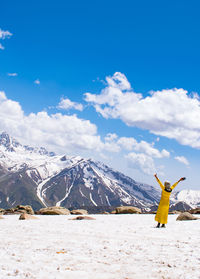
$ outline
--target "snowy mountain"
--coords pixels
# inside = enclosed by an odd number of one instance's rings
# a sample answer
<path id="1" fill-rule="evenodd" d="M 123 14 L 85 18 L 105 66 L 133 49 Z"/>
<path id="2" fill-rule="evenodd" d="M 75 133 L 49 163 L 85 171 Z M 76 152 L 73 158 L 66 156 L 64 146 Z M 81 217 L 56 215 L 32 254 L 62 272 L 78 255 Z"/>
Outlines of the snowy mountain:
<path id="1" fill-rule="evenodd" d="M 100 162 L 96 162 L 90 159 L 85 159 L 78 156 L 56 155 L 52 152 L 48 152 L 45 148 L 34 148 L 26 145 L 22 145 L 17 141 L 4 132 L 0 136 L 0 207 L 6 208 L 13 207 L 19 204 L 29 204 L 36 210 L 45 206 L 63 206 L 68 208 L 93 207 L 108 207 L 124 205 L 133 205 L 148 210 L 158 203 L 160 199 L 160 189 L 146 184 L 139 183 L 127 176 L 107 166 Z M 178 193 L 173 193 L 172 202 L 174 209 L 183 208 L 187 208 L 188 204 L 192 207 L 200 204 L 200 191 L 197 196 L 196 191 L 188 191 L 184 190 Z"/>
<path id="2" fill-rule="evenodd" d="M 54 156 L 56 154 L 53 152 L 49 152 L 44 148 L 42 147 L 38 148 L 34 148 L 26 145 L 24 146 L 20 144 L 17 140 L 11 137 L 5 132 L 4 131 L 1 135 L 0 133 L 0 151 L 6 151 L 20 153 L 34 153 L 42 155 Z"/>
<path id="3" fill-rule="evenodd" d="M 0 207 L 12 207 L 18 204 L 30 204 L 35 209 L 46 206 L 53 206 L 53 205 L 77 208 L 82 207 L 116 206 L 123 205 L 132 205 L 148 209 L 150 205 L 155 204 L 159 199 L 160 195 L 159 188 L 158 190 L 151 186 L 137 182 L 119 172 L 112 169 L 100 162 L 96 162 L 90 159 L 84 159 L 78 156 L 59 156 L 47 151 L 43 148 L 35 148 L 22 145 L 14 139 L 4 132 L 0 136 Z"/>
<path id="4" fill-rule="evenodd" d="M 192 208 L 200 207 L 200 191 L 198 190 L 182 190 L 178 192 L 177 192 L 173 195 L 171 200 L 172 200 L 173 203 L 184 202 L 186 203 Z"/>

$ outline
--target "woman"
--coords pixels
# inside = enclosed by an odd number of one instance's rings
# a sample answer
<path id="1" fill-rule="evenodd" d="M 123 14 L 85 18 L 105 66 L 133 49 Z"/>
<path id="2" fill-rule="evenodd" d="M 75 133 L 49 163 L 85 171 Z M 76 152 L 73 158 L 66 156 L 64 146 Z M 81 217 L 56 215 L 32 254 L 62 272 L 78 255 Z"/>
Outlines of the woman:
<path id="1" fill-rule="evenodd" d="M 176 183 L 171 186 L 170 184 L 171 183 L 167 181 L 164 183 L 164 187 L 163 185 L 159 179 L 158 178 L 156 173 L 155 175 L 154 175 L 160 186 L 162 190 L 161 200 L 160 201 L 157 212 L 155 218 L 156 221 L 158 222 L 157 227 L 158 228 L 159 228 L 161 223 L 163 225 L 160 227 L 165 227 L 165 224 L 167 224 L 168 215 L 169 207 L 169 201 L 172 190 L 176 187 L 179 182 L 185 180 L 186 178 L 184 177 L 180 178 Z"/>

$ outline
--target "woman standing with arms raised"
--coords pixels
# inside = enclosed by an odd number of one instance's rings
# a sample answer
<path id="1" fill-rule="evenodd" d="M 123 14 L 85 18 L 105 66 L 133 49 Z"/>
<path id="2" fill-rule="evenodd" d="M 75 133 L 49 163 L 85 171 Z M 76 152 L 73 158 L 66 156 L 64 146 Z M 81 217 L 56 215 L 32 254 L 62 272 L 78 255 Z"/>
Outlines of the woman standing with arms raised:
<path id="1" fill-rule="evenodd" d="M 162 190 L 161 200 L 160 201 L 155 218 L 156 221 L 158 222 L 157 227 L 158 228 L 159 228 L 161 223 L 163 225 L 160 227 L 165 227 L 165 224 L 167 224 L 169 208 L 169 203 L 170 197 L 172 190 L 176 187 L 179 182 L 184 180 L 187 178 L 183 177 L 181 178 L 175 183 L 174 183 L 171 187 L 170 182 L 166 181 L 163 185 L 157 176 L 157 174 L 154 175 Z"/>

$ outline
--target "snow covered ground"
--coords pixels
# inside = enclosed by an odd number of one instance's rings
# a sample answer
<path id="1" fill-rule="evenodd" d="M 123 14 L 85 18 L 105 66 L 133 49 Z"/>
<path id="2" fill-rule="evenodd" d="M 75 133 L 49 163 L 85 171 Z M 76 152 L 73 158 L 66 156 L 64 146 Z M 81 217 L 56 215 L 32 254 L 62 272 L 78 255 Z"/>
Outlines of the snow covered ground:
<path id="1" fill-rule="evenodd" d="M 159 229 L 155 228 L 154 215 L 94 215 L 95 220 L 87 220 L 77 221 L 69 220 L 72 216 L 38 216 L 39 220 L 30 220 L 22 221 L 18 220 L 19 216 L 4 216 L 5 220 L 0 220 L 0 279 L 12 278 L 59 279 L 137 279 L 155 278 L 170 279 L 184 278 L 193 279 L 200 278 L 200 220 L 179 222 L 176 219 L 177 215 L 170 215 L 168 224 L 166 229 Z"/>

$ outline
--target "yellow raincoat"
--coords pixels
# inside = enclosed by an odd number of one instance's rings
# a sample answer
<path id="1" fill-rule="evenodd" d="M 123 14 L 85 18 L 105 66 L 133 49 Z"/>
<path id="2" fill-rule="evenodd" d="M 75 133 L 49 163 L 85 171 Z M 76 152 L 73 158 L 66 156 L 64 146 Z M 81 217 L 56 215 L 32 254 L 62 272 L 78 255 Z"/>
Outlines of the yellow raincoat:
<path id="1" fill-rule="evenodd" d="M 155 220 L 159 223 L 163 224 L 167 224 L 168 216 L 169 207 L 169 203 L 171 192 L 166 191 L 164 186 L 158 178 L 156 178 L 162 190 L 161 200 L 160 201 L 155 218 Z M 176 187 L 179 182 L 179 181 L 172 185 L 170 189 L 172 190 Z"/>

